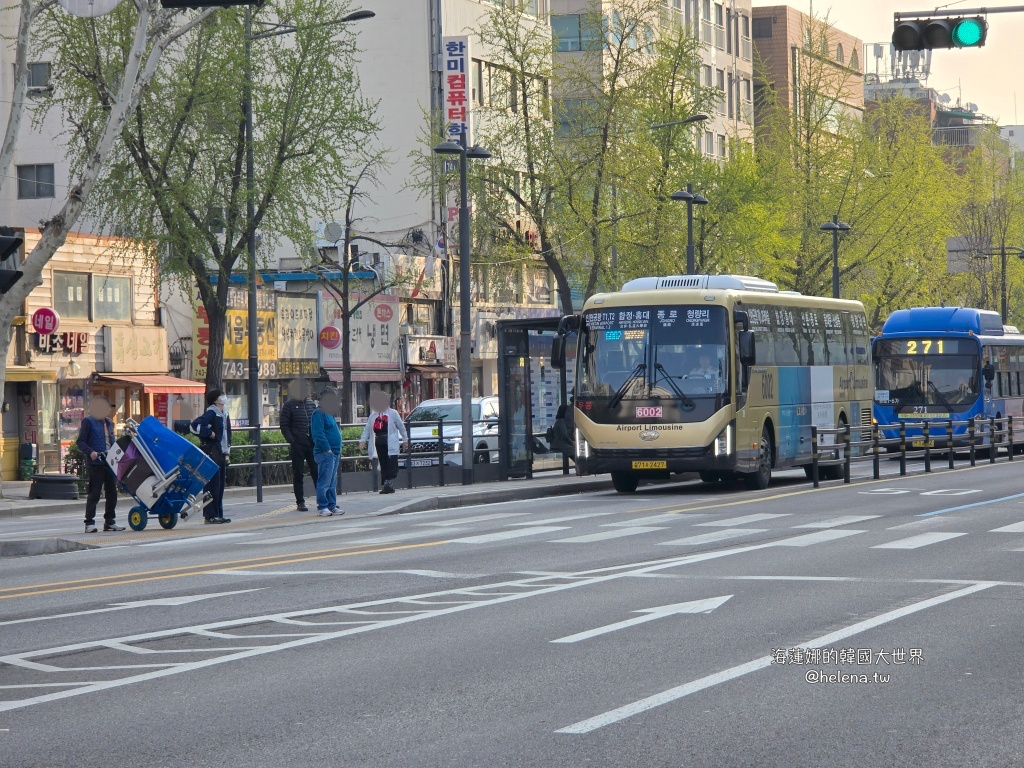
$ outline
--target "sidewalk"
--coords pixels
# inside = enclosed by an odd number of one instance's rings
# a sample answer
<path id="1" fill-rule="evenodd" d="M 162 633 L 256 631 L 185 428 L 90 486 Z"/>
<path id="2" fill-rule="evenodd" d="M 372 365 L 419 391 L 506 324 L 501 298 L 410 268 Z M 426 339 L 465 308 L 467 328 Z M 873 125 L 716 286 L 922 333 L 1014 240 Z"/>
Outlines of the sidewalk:
<path id="1" fill-rule="evenodd" d="M 417 488 L 409 490 L 400 489 L 393 495 L 382 495 L 372 492 L 356 492 L 339 495 L 339 504 L 349 514 L 360 516 L 389 515 L 466 506 L 476 504 L 539 498 L 612 489 L 608 476 L 582 477 L 553 474 L 551 476 L 476 484 L 468 486 L 456 485 Z M 3 497 L 0 501 L 0 519 L 84 511 L 85 498 L 74 501 L 29 499 L 30 481 L 10 481 L 3 484 Z M 237 506 L 241 503 L 255 503 L 255 488 L 227 488 L 224 502 Z M 286 502 L 293 499 L 291 485 L 264 486 L 264 504 L 273 501 Z M 124 495 L 119 501 L 120 519 L 124 519 L 133 501 Z"/>

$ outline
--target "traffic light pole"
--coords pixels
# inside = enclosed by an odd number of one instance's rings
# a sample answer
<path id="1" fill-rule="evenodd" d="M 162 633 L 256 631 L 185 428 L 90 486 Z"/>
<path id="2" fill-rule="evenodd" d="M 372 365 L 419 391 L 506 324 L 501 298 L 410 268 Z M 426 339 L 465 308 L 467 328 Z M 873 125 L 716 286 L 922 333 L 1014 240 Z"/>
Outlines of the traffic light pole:
<path id="1" fill-rule="evenodd" d="M 955 8 L 955 16 L 986 15 L 1000 13 L 1013 13 L 1024 12 L 1024 5 L 1019 5 L 1015 6 L 995 7 L 964 9 Z M 894 12 L 894 20 L 899 21 L 905 19 L 946 17 L 951 15 L 949 7 L 943 10 Z"/>

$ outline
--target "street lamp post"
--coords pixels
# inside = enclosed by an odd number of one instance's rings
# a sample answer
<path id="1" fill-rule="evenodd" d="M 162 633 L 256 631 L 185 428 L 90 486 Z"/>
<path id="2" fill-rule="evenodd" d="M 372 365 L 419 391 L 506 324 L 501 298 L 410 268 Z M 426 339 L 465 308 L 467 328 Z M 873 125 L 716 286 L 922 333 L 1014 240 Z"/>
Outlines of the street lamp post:
<path id="1" fill-rule="evenodd" d="M 838 255 L 838 246 L 840 233 L 851 231 L 851 226 L 838 220 L 838 215 L 834 215 L 831 221 L 823 224 L 819 227 L 820 231 L 831 232 L 833 241 L 832 278 L 832 298 L 836 299 L 840 298 L 840 279 Z"/>
<path id="2" fill-rule="evenodd" d="M 479 146 L 467 147 L 467 137 L 464 129 L 458 142 L 446 141 L 434 147 L 434 152 L 441 155 L 459 155 L 460 193 L 459 234 L 460 282 L 460 349 L 459 374 L 461 381 L 461 415 L 462 481 L 464 485 L 472 484 L 474 455 L 472 411 L 472 380 L 470 331 L 471 313 L 470 303 L 471 299 L 470 230 L 468 188 L 468 159 L 487 159 L 491 157 L 491 153 Z"/>
<path id="3" fill-rule="evenodd" d="M 670 194 L 672 200 L 687 202 L 687 269 L 686 274 L 695 274 L 695 252 L 693 236 L 693 205 L 706 205 L 709 201 L 703 195 L 693 192 L 692 185 L 688 183 L 686 189 Z"/>
<path id="4" fill-rule="evenodd" d="M 252 64 L 252 41 L 296 32 L 299 28 L 293 25 L 277 24 L 265 24 L 266 30 L 253 34 L 251 6 L 245 5 L 245 36 L 244 45 L 245 67 L 244 108 L 245 113 L 246 169 L 246 217 L 247 229 L 246 238 L 248 258 L 248 308 L 247 313 L 249 342 L 248 347 L 248 420 L 255 450 L 254 455 L 257 503 L 263 503 L 262 475 L 261 404 L 259 385 L 256 240 L 254 223 L 255 213 L 254 148 L 252 91 L 253 87 Z M 309 27 L 331 26 L 374 17 L 376 13 L 366 10 L 356 10 L 335 21 L 313 25 Z"/>

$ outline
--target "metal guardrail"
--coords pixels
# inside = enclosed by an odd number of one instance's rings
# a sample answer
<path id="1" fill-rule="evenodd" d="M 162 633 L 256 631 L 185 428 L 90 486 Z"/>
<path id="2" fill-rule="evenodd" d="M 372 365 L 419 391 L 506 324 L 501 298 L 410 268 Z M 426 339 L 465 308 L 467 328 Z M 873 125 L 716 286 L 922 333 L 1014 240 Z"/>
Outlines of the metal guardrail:
<path id="1" fill-rule="evenodd" d="M 1013 461 L 1015 449 L 1013 417 L 978 417 L 968 420 L 900 421 L 899 436 L 891 438 L 881 437 L 881 430 L 876 423 L 870 427 L 845 425 L 833 429 L 811 428 L 812 450 L 811 479 L 815 488 L 819 487 L 822 467 L 843 466 L 843 483 L 850 484 L 850 466 L 852 462 L 873 461 L 873 479 L 879 479 L 881 456 L 899 453 L 900 476 L 907 475 L 907 458 L 923 457 L 925 472 L 932 472 L 932 452 L 946 452 L 949 470 L 955 468 L 956 450 L 968 451 L 970 466 L 976 466 L 978 450 L 986 451 L 989 464 L 994 464 L 999 448 L 1007 448 L 1008 461 Z M 838 449 L 842 455 L 832 458 L 822 458 L 821 437 L 826 435 L 840 437 L 842 441 Z M 907 427 L 922 429 L 921 447 L 915 447 L 916 437 L 911 438 L 910 450 L 908 450 Z M 942 447 L 935 447 L 936 440 L 944 440 L 948 444 Z M 866 449 L 860 455 L 854 456 L 854 449 Z M 966 431 L 955 433 L 956 427 L 966 427 Z M 870 431 L 870 439 L 862 439 L 865 431 Z M 859 438 L 853 441 L 854 432 Z M 889 451 L 892 446 L 898 450 Z"/>

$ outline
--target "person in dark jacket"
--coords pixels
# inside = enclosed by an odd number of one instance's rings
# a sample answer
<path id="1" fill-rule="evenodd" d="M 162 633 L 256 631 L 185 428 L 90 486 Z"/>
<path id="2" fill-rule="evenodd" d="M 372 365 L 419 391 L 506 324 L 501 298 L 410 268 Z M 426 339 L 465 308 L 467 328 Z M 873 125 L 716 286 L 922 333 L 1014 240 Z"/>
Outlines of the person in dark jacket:
<path id="1" fill-rule="evenodd" d="M 76 443 L 79 450 L 89 459 L 88 468 L 88 490 L 85 517 L 85 533 L 96 533 L 95 515 L 101 493 L 105 496 L 104 532 L 121 531 L 125 528 L 116 525 L 117 485 L 115 475 L 106 468 L 104 453 L 115 444 L 114 424 L 110 417 L 112 410 L 109 400 L 101 396 L 96 396 L 91 399 L 88 416 L 83 420 Z"/>
<path id="2" fill-rule="evenodd" d="M 204 509 L 204 523 L 209 524 L 231 523 L 230 519 L 224 517 L 223 499 L 226 480 L 226 470 L 229 459 L 231 440 L 231 430 L 230 419 L 226 412 L 227 397 L 220 389 L 212 389 L 206 393 L 207 410 L 201 415 L 191 422 L 190 428 L 192 433 L 200 438 L 200 448 L 218 465 L 218 471 L 206 485 L 205 490 L 211 493 L 212 499 Z"/>
<path id="3" fill-rule="evenodd" d="M 575 452 L 574 441 L 570 434 L 568 426 L 568 407 L 565 405 L 560 405 L 556 413 L 556 419 L 552 428 L 549 443 L 552 450 L 561 452 L 570 458 L 575 459 Z"/>
<path id="4" fill-rule="evenodd" d="M 312 414 L 310 427 L 318 470 L 317 495 L 318 516 L 328 516 L 345 514 L 337 506 L 336 492 L 338 467 L 342 448 L 342 436 L 334 416 L 339 411 L 340 401 L 337 393 L 329 389 L 321 394 L 317 410 Z"/>
<path id="5" fill-rule="evenodd" d="M 290 397 L 282 406 L 279 423 L 281 431 L 290 448 L 290 455 L 292 464 L 293 486 L 298 511 L 308 511 L 304 496 L 303 473 L 303 463 L 308 466 L 310 476 L 315 486 L 317 482 L 318 474 L 310 431 L 310 419 L 316 408 L 316 402 L 312 399 L 309 382 L 296 378 L 289 385 L 288 389 Z"/>

